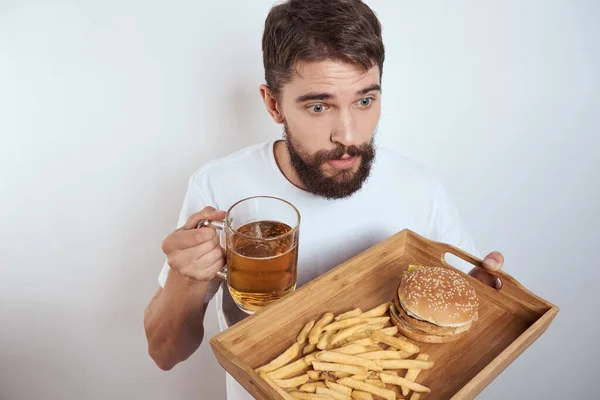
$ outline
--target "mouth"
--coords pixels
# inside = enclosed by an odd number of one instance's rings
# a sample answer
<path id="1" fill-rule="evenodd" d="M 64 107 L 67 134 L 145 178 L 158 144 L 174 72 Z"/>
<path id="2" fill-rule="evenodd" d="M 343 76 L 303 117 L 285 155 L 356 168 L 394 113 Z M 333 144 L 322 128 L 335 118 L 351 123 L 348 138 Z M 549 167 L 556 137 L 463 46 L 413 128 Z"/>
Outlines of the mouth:
<path id="1" fill-rule="evenodd" d="M 347 157 L 343 157 L 340 159 L 330 160 L 326 161 L 327 164 L 336 169 L 341 170 L 347 170 L 351 168 L 356 164 L 359 159 L 358 155 L 353 157 L 345 156 Z"/>

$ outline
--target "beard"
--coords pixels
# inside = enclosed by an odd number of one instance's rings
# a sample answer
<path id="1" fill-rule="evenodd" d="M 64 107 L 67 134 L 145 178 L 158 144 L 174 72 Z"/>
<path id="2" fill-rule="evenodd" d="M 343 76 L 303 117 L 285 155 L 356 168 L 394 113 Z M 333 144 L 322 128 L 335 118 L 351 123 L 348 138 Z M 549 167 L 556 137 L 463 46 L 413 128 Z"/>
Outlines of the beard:
<path id="1" fill-rule="evenodd" d="M 340 199 L 349 197 L 360 190 L 369 176 L 375 155 L 374 135 L 370 142 L 357 146 L 345 146 L 338 143 L 334 150 L 321 150 L 312 155 L 305 153 L 294 141 L 286 123 L 284 121 L 284 137 L 290 157 L 291 164 L 301 182 L 310 193 L 329 199 Z M 326 161 L 339 159 L 345 154 L 354 157 L 360 157 L 358 169 L 340 170 L 332 176 L 327 176 L 323 173 L 322 166 Z"/>

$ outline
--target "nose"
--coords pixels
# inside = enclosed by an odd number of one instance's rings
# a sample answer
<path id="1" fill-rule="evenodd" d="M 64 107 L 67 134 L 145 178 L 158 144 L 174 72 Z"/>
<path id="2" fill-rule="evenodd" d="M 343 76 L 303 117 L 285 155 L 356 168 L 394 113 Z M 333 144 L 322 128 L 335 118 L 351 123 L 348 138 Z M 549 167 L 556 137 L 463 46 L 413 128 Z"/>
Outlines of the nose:
<path id="1" fill-rule="evenodd" d="M 344 111 L 339 114 L 339 118 L 331 134 L 330 141 L 336 144 L 340 144 L 346 147 L 353 145 L 359 145 L 358 141 L 358 137 L 352 115 L 349 111 Z"/>

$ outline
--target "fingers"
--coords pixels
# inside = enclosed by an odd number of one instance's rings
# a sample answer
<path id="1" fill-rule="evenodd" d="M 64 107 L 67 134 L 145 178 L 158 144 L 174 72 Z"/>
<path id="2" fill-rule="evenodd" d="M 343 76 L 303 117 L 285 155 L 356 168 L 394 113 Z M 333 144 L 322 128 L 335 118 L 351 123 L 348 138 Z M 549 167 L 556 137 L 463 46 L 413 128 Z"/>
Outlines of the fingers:
<path id="1" fill-rule="evenodd" d="M 215 235 L 214 240 L 206 241 L 199 245 L 171 252 L 168 253 L 167 260 L 170 267 L 175 269 L 182 270 L 188 265 L 203 257 L 206 254 L 210 252 L 216 247 L 220 247 L 219 243 Z"/>
<path id="2" fill-rule="evenodd" d="M 177 270 L 184 275 L 191 277 L 198 280 L 210 280 L 214 278 L 216 274 L 225 264 L 225 256 L 224 251 L 221 247 L 216 237 L 215 239 L 205 242 L 200 245 L 186 249 L 173 252 L 168 257 L 168 263 L 170 267 Z"/>
<path id="3" fill-rule="evenodd" d="M 480 268 L 473 268 L 469 273 L 469 275 L 489 286 L 497 289 L 501 289 L 502 285 L 502 281 L 484 269 Z"/>
<path id="4" fill-rule="evenodd" d="M 213 240 L 217 237 L 217 233 L 215 229 L 205 227 L 186 230 L 178 230 L 169 235 L 163 242 L 162 247 L 164 253 L 167 254 L 178 250 L 182 250 L 197 246 Z"/>
<path id="5" fill-rule="evenodd" d="M 200 280 L 209 280 L 214 278 L 216 274 L 225 264 L 225 256 L 219 242 L 219 235 L 215 229 L 207 227 L 197 228 L 198 223 L 203 219 L 223 220 L 227 214 L 223 211 L 219 211 L 212 207 L 206 207 L 199 212 L 193 214 L 183 226 L 165 238 L 162 244 L 163 251 L 167 256 L 168 265 L 172 268 L 177 270 L 184 275 Z"/>
<path id="6" fill-rule="evenodd" d="M 181 272 L 199 280 L 209 280 L 213 279 L 218 271 L 222 269 L 225 264 L 225 258 L 222 250 L 220 246 L 216 246 L 212 250 L 190 264 Z"/>
<path id="7" fill-rule="evenodd" d="M 187 230 L 196 228 L 198 224 L 202 219 L 206 219 L 221 220 L 225 218 L 226 212 L 217 210 L 213 207 L 208 206 L 204 208 L 200 211 L 190 216 L 187 221 L 180 229 L 182 230 L 186 229 Z"/>
<path id="8" fill-rule="evenodd" d="M 483 263 L 484 268 L 485 268 L 492 271 L 496 271 L 501 269 L 504 263 L 504 259 L 503 255 L 499 252 L 497 251 L 493 251 L 484 258 Z"/>
<path id="9" fill-rule="evenodd" d="M 214 238 L 217 234 L 215 230 L 209 227 L 197 228 L 198 223 L 203 219 L 221 220 L 225 218 L 225 211 L 219 211 L 212 207 L 204 207 L 201 211 L 190 216 L 185 224 L 174 232 L 169 235 L 163 240 L 162 247 L 163 252 L 168 255 L 173 252 L 199 245 Z"/>

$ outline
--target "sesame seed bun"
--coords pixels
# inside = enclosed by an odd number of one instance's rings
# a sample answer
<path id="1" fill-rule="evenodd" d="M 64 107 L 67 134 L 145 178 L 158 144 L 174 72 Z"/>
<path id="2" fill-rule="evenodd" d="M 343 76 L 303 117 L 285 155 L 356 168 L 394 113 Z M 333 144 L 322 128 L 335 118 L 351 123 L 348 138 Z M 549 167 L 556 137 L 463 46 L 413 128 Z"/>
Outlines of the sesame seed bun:
<path id="1" fill-rule="evenodd" d="M 441 267 L 421 267 L 409 272 L 405 272 L 402 277 L 397 292 L 394 297 L 394 306 L 390 313 L 392 319 L 400 331 L 415 340 L 434 343 L 439 343 L 456 340 L 472 327 L 473 322 L 477 320 L 479 303 L 475 291 L 465 278 L 450 269 Z"/>

